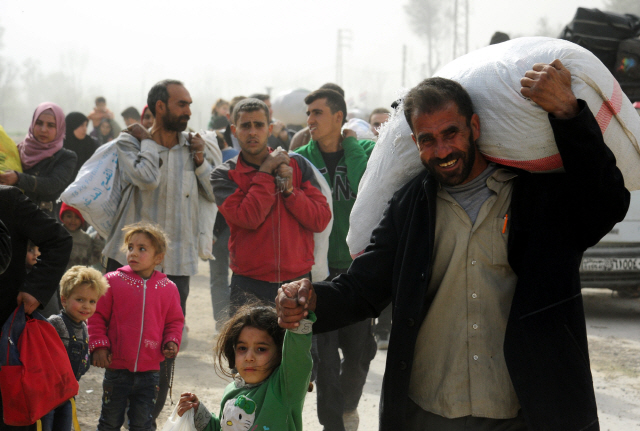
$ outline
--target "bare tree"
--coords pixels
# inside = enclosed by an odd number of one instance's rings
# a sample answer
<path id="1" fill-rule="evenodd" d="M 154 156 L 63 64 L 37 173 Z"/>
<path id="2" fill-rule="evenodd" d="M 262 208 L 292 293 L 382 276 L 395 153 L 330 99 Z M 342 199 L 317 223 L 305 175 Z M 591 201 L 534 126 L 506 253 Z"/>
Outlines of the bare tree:
<path id="1" fill-rule="evenodd" d="M 640 1 L 636 0 L 606 0 L 605 5 L 605 9 L 609 11 L 620 13 L 628 13 L 640 16 Z"/>
<path id="2" fill-rule="evenodd" d="M 6 124 L 9 119 L 8 117 L 13 109 L 17 108 L 12 102 L 17 98 L 17 89 L 15 85 L 15 82 L 18 72 L 17 66 L 6 58 L 0 56 L 0 124 Z M 2 42 L 2 37 L 4 32 L 4 28 L 0 26 L 0 49 L 3 47 Z"/>
<path id="3" fill-rule="evenodd" d="M 428 53 L 427 72 L 430 77 L 439 66 L 438 57 L 436 47 L 445 27 L 441 22 L 446 18 L 444 10 L 442 8 L 443 4 L 442 0 L 409 0 L 404 9 L 408 16 L 411 27 L 415 34 L 421 38 L 426 42 Z"/>

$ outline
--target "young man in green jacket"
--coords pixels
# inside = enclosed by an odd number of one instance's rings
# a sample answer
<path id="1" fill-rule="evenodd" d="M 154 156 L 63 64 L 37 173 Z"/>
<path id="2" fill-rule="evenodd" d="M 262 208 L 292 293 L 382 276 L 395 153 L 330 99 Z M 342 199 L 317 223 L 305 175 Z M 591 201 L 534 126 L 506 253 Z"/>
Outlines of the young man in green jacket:
<path id="1" fill-rule="evenodd" d="M 331 279 L 347 271 L 352 261 L 346 241 L 349 225 L 350 212 L 355 202 L 359 185 L 375 142 L 367 140 L 357 140 L 355 132 L 347 129 L 340 131 L 346 119 L 346 104 L 343 97 L 336 91 L 328 89 L 319 89 L 305 97 L 311 141 L 295 151 L 308 159 L 324 176 L 331 188 L 333 197 L 334 223 L 330 236 L 328 257 Z M 326 431 L 357 430 L 358 422 L 357 406 L 365 383 L 371 359 L 375 356 L 376 346 L 371 330 L 370 319 L 332 332 L 317 335 L 318 354 L 319 358 L 317 381 L 318 393 L 317 402 L 318 418 Z M 338 348 L 342 350 L 344 358 L 342 364 Z"/>

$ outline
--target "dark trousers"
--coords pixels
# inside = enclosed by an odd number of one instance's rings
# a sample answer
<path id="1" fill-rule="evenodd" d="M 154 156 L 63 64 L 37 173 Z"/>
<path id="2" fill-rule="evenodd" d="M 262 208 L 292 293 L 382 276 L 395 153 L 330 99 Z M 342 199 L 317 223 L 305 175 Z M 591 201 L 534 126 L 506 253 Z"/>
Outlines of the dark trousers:
<path id="1" fill-rule="evenodd" d="M 321 333 L 316 336 L 319 362 L 316 381 L 317 387 L 317 409 L 319 422 L 323 425 L 325 431 L 344 431 L 343 413 L 356 409 L 363 391 L 370 364 L 376 353 L 377 347 L 372 334 L 371 319 L 366 320 L 328 333 Z M 345 271 L 331 269 L 330 280 Z M 342 351 L 342 360 L 338 349 Z"/>
<path id="2" fill-rule="evenodd" d="M 436 414 L 425 411 L 414 402 L 408 398 L 406 418 L 406 422 L 403 430 L 408 431 L 422 431 L 426 430 L 449 431 L 527 431 L 528 429 L 523 417 L 521 409 L 516 418 L 510 419 L 493 419 L 468 416 L 452 419 L 445 418 Z"/>
<path id="3" fill-rule="evenodd" d="M 243 305 L 256 300 L 270 304 L 275 306 L 275 300 L 278 290 L 282 284 L 287 283 L 294 280 L 289 280 L 278 283 L 274 283 L 258 280 L 235 274 L 233 274 L 231 279 L 230 298 L 230 315 L 232 315 Z M 297 279 L 308 278 L 308 273 L 297 278 Z"/>
<path id="4" fill-rule="evenodd" d="M 71 430 L 73 423 L 73 409 L 70 401 L 67 401 L 48 413 L 41 419 L 42 427 L 42 431 L 46 431 Z"/>
<path id="5" fill-rule="evenodd" d="M 122 369 L 106 369 L 103 382 L 103 390 L 102 407 L 97 429 L 101 431 L 120 431 L 125 419 L 125 411 L 128 406 L 129 431 L 152 431 L 154 418 L 152 414 L 158 392 L 159 375 L 158 371 L 134 372 Z"/>
<path id="6" fill-rule="evenodd" d="M 170 382 L 167 376 L 166 370 L 167 366 L 171 369 L 171 363 L 176 359 L 168 359 L 160 363 L 160 381 L 156 404 L 153 414 L 154 421 L 162 411 L 169 391 L 169 386 Z M 168 278 L 175 283 L 178 289 L 180 296 L 181 306 L 186 317 L 186 303 L 189 292 L 189 288 L 190 276 L 179 276 L 167 275 Z M 123 265 L 112 259 L 108 259 L 106 272 L 111 272 L 123 266 Z"/>
<path id="7" fill-rule="evenodd" d="M 230 298 L 229 279 L 229 257 L 228 242 L 230 234 L 230 230 L 227 226 L 219 235 L 212 248 L 212 253 L 216 260 L 209 260 L 210 272 L 210 284 L 211 298 L 216 329 L 219 333 L 224 324 L 228 319 Z"/>
<path id="8" fill-rule="evenodd" d="M 392 305 L 390 304 L 383 310 L 377 320 L 374 331 L 375 335 L 388 339 L 391 329 L 392 319 Z"/>

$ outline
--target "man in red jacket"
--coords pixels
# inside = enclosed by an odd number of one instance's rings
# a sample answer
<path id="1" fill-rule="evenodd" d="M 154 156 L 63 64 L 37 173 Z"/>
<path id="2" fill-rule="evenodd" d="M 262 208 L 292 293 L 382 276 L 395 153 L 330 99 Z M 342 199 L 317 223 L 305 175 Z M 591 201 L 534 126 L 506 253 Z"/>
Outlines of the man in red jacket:
<path id="1" fill-rule="evenodd" d="M 299 279 L 308 276 L 314 263 L 314 233 L 323 231 L 331 219 L 331 211 L 326 199 L 322 193 L 311 164 L 301 156 L 269 148 L 267 143 L 271 130 L 269 109 L 265 103 L 257 99 L 248 98 L 243 100 L 236 105 L 233 112 L 231 130 L 238 140 L 242 153 L 215 169 L 211 176 L 216 203 L 230 227 L 229 249 L 230 253 L 230 266 L 233 272 L 231 283 L 231 314 L 251 297 L 273 303 L 278 289 L 283 282 Z"/>

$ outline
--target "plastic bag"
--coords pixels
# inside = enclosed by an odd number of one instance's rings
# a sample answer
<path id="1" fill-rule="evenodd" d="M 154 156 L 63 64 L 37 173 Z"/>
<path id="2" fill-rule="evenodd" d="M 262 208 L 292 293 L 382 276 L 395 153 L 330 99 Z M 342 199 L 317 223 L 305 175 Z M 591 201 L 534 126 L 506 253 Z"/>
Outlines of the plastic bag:
<path id="1" fill-rule="evenodd" d="M 311 270 L 311 276 L 313 281 L 324 281 L 329 275 L 328 257 L 329 245 L 329 238 L 332 228 L 334 220 L 333 213 L 333 200 L 331 190 L 329 185 L 324 177 L 316 167 L 311 162 L 307 162 L 313 169 L 316 181 L 320 186 L 320 190 L 325 197 L 330 208 L 331 214 L 331 219 L 323 231 L 314 233 L 314 264 Z M 291 152 L 289 157 L 303 157 L 298 154 Z"/>
<path id="2" fill-rule="evenodd" d="M 343 126 L 342 130 L 347 129 L 351 130 L 355 132 L 358 140 L 368 139 L 369 140 L 374 140 L 376 137 L 368 122 L 359 118 L 352 118 Z"/>
<path id="3" fill-rule="evenodd" d="M 307 115 L 306 114 L 306 105 L 304 102 L 305 97 L 311 92 L 305 89 L 296 89 L 294 90 L 290 90 L 280 93 L 271 99 L 274 118 L 288 125 L 306 126 Z"/>
<path id="4" fill-rule="evenodd" d="M 17 147 L 14 141 L 6 133 L 2 126 L 0 126 L 0 172 L 11 170 L 19 172 L 22 172 L 22 165 Z"/>
<path id="5" fill-rule="evenodd" d="M 101 237 L 108 238 L 119 210 L 119 205 L 122 199 L 127 199 L 131 189 L 130 185 L 122 188 L 118 168 L 116 139 L 109 142 L 99 147 L 93 155 L 82 166 L 73 183 L 69 185 L 61 195 L 60 199 L 67 204 L 79 210 L 85 220 L 94 227 Z"/>
<path id="6" fill-rule="evenodd" d="M 162 428 L 162 431 L 196 431 L 194 420 L 194 410 L 190 409 L 184 413 L 181 418 L 178 414 L 178 405 L 176 405 L 174 409 Z"/>

